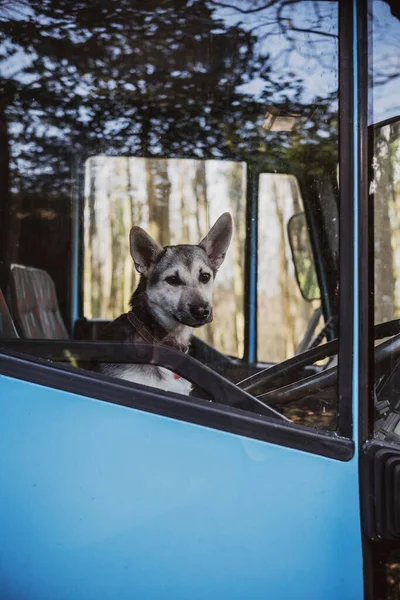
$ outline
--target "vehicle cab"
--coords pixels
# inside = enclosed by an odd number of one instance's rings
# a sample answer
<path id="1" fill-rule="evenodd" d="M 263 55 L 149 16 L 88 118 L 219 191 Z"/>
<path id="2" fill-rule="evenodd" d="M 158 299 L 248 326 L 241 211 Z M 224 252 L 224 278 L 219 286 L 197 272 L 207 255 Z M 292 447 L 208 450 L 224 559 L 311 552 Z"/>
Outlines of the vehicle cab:
<path id="1" fill-rule="evenodd" d="M 400 14 L 396 2 L 385 0 L 322 1 L 174 0 L 59 3 L 14 0 L 0 7 L 0 383 L 0 597 L 7 599 L 217 598 L 394 599 L 399 597 L 400 573 L 400 235 Z M 162 246 L 199 243 L 222 213 L 229 212 L 235 224 L 231 244 L 214 283 L 213 322 L 195 330 L 187 353 L 147 340 L 133 344 L 103 339 L 104 327 L 129 310 L 129 301 L 140 280 L 128 247 L 131 227 L 141 227 Z M 99 372 L 103 363 L 160 366 L 193 384 L 189 395 L 164 390 L 150 381 L 137 383 Z"/>

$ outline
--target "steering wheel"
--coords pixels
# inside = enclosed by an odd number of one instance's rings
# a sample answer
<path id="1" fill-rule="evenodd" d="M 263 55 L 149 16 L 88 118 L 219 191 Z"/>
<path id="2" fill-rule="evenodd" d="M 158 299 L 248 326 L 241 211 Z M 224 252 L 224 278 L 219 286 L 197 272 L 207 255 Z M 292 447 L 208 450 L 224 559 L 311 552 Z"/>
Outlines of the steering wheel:
<path id="1" fill-rule="evenodd" d="M 244 410 L 251 410 L 256 406 L 256 412 L 281 421 L 291 421 L 254 396 L 249 394 L 205 365 L 191 357 L 168 346 L 150 344 L 145 342 L 137 342 L 133 344 L 122 342 L 59 340 L 30 340 L 15 338 L 0 340 L 0 354 L 3 347 L 9 352 L 27 354 L 40 360 L 50 361 L 57 364 L 57 368 L 70 369 L 62 364 L 73 364 L 73 372 L 77 366 L 90 370 L 98 364 L 103 362 L 153 365 L 164 367 L 184 378 L 205 392 L 206 399 L 211 399 L 215 402 Z M 106 376 L 97 374 L 101 378 Z"/>
<path id="2" fill-rule="evenodd" d="M 283 379 L 287 379 L 299 374 L 305 367 L 313 365 L 317 361 L 334 356 L 338 351 L 338 340 L 337 339 L 312 349 L 264 370 L 241 381 L 237 385 L 246 392 L 253 393 L 262 386 L 264 391 L 256 396 L 271 406 L 284 406 L 303 399 L 305 395 L 309 396 L 318 395 L 322 391 L 335 385 L 337 378 L 337 367 L 327 368 L 315 374 L 280 387 L 279 386 Z M 400 356 L 400 319 L 396 319 L 374 326 L 374 339 L 379 340 L 393 335 L 393 337 L 375 348 L 375 373 L 377 378 L 383 376 L 389 362 Z"/>

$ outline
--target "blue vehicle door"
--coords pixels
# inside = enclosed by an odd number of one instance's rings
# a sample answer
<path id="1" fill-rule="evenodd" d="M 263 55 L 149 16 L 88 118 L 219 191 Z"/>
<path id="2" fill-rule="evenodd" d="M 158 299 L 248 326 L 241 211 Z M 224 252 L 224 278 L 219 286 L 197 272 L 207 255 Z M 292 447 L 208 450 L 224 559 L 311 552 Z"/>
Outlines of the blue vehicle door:
<path id="1" fill-rule="evenodd" d="M 385 449 L 397 402 L 387 397 L 386 369 L 377 389 L 372 374 L 374 338 L 396 340 L 395 303 L 387 325 L 374 330 L 370 311 L 372 233 L 366 180 L 356 175 L 371 176 L 372 150 L 385 140 L 393 144 L 390 166 L 397 157 L 396 125 L 371 139 L 366 153 L 367 120 L 366 55 L 367 12 L 361 3 L 282 1 L 255 7 L 252 3 L 176 0 L 143 3 L 125 0 L 94 5 L 86 0 L 73 4 L 28 1 L 0 7 L 4 31 L 1 38 L 0 168 L 2 172 L 0 294 L 0 596 L 7 599 L 256 598 L 359 599 L 382 580 L 372 577 L 381 551 L 396 540 L 396 510 L 383 532 L 381 512 L 367 500 L 376 493 L 376 442 L 370 429 L 377 409 L 375 436 Z M 144 289 L 144 302 L 153 302 L 145 279 L 135 269 L 129 242 L 132 226 L 144 229 L 161 247 L 197 245 L 225 211 L 233 217 L 233 237 L 214 282 L 213 323 L 194 329 L 188 353 L 142 336 L 136 344 L 102 337 L 105 326 L 136 308 L 128 303 L 135 288 Z M 148 367 L 193 385 L 190 394 L 163 389 Z M 169 286 L 183 285 L 166 272 L 162 300 L 149 311 L 154 318 L 171 303 Z M 133 365 L 141 380 L 113 376 L 114 365 Z M 380 365 L 397 359 L 393 344 L 380 349 Z M 383 492 L 381 503 L 391 503 L 394 492 Z M 362 564 L 370 565 L 372 576 L 366 582 Z M 380 229 L 374 240 L 387 239 Z M 367 345 L 359 338 L 368 330 Z"/>

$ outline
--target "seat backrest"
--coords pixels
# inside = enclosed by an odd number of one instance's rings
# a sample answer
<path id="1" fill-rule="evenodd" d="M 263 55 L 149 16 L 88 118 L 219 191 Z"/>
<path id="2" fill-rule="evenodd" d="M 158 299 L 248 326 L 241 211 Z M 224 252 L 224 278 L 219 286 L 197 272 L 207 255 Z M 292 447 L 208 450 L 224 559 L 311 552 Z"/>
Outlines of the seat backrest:
<path id="1" fill-rule="evenodd" d="M 17 338 L 19 337 L 10 313 L 3 294 L 0 288 L 0 338 Z"/>
<path id="2" fill-rule="evenodd" d="M 36 268 L 13 264 L 11 268 L 11 295 L 13 307 L 13 313 L 18 327 L 22 336 L 26 338 L 45 339 L 68 339 L 69 336 L 60 312 L 58 304 L 54 282 L 47 272 Z"/>

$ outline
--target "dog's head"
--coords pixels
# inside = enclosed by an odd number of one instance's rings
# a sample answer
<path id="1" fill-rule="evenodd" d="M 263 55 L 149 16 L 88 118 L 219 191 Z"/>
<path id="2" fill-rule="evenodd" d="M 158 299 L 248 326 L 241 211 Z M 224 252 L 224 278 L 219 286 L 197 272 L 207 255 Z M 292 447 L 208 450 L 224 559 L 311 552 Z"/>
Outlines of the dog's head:
<path id="1" fill-rule="evenodd" d="M 223 262 L 232 237 L 232 219 L 230 213 L 224 213 L 216 222 L 204 239 L 197 245 L 181 245 L 160 247 L 141 227 L 133 227 L 130 233 L 130 248 L 135 267 L 145 281 L 146 292 L 150 309 L 161 325 L 171 331 L 178 323 L 192 327 L 199 327 L 213 320 L 212 300 L 213 286 L 216 273 Z"/>

